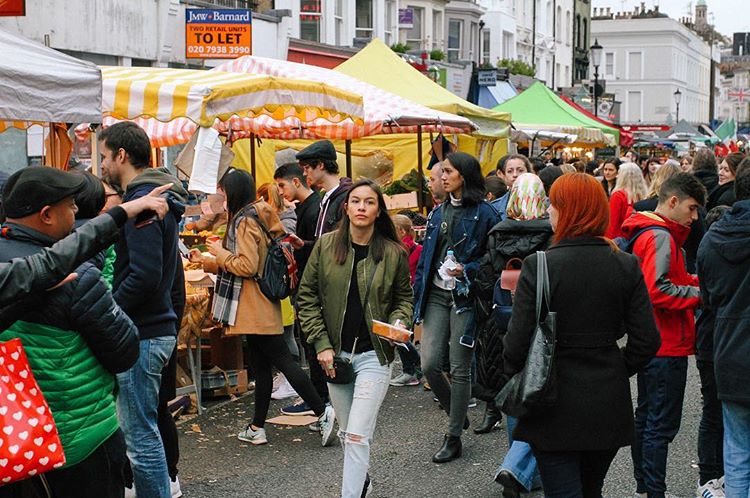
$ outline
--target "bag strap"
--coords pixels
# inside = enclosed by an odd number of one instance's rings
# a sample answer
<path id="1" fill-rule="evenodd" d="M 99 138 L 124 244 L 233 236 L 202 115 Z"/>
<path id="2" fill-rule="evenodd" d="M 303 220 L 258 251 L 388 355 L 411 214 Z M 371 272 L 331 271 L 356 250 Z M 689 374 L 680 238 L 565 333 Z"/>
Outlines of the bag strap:
<path id="1" fill-rule="evenodd" d="M 537 251 L 537 269 L 536 292 L 536 317 L 537 325 L 541 322 L 542 304 L 543 302 L 549 311 L 549 304 L 550 300 L 549 293 L 549 281 L 546 254 L 544 251 Z"/>
<path id="2" fill-rule="evenodd" d="M 276 242 L 276 241 L 273 235 L 270 231 L 261 220 L 256 210 L 254 208 L 250 214 L 255 220 L 261 228 L 269 240 L 268 246 L 270 246 Z"/>

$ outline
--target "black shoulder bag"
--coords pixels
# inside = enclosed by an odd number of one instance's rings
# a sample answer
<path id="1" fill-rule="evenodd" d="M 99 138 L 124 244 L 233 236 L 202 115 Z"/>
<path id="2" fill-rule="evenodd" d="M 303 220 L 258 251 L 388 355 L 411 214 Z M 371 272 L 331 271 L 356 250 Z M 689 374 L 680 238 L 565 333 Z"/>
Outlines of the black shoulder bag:
<path id="1" fill-rule="evenodd" d="M 549 279 L 545 252 L 537 250 L 536 322 L 536 326 L 524 368 L 512 377 L 496 397 L 494 402 L 507 414 L 518 418 L 527 417 L 538 413 L 544 408 L 552 406 L 557 402 L 557 387 L 555 371 L 556 313 L 549 310 Z M 543 302 L 548 311 L 542 320 Z"/>
<path id="2" fill-rule="evenodd" d="M 354 382 L 354 373 L 351 359 L 346 359 L 336 354 L 333 361 L 333 368 L 335 371 L 335 378 L 326 377 L 326 381 L 333 384 L 349 384 Z M 363 313 L 366 315 L 367 306 L 374 276 L 378 264 L 376 263 L 370 273 L 367 283 L 363 309 Z M 352 348 L 352 356 L 355 354 L 358 337 L 356 337 Z"/>

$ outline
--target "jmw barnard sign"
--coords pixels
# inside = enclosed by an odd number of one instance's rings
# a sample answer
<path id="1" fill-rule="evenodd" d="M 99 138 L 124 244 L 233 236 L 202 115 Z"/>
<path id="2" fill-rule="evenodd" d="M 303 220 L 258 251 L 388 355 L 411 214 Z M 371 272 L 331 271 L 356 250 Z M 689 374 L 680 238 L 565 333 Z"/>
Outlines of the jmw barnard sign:
<path id="1" fill-rule="evenodd" d="M 231 59 L 252 54 L 252 18 L 250 10 L 242 9 L 186 9 L 186 58 Z"/>

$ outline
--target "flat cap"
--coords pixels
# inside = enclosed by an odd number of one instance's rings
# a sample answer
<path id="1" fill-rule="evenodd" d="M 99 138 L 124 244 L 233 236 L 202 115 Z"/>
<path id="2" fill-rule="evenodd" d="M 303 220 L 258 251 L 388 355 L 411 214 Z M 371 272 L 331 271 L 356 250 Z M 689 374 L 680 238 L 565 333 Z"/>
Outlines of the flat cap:
<path id="1" fill-rule="evenodd" d="M 308 146 L 295 155 L 298 161 L 310 163 L 312 161 L 337 161 L 337 156 L 335 148 L 332 142 L 328 140 L 320 140 Z"/>
<path id="2" fill-rule="evenodd" d="M 3 209 L 8 218 L 21 218 L 40 211 L 45 206 L 54 204 L 68 197 L 75 196 L 85 185 L 85 178 L 81 175 L 71 174 L 55 168 L 43 166 L 37 166 L 23 168 L 10 176 L 5 184 L 2 194 Z"/>

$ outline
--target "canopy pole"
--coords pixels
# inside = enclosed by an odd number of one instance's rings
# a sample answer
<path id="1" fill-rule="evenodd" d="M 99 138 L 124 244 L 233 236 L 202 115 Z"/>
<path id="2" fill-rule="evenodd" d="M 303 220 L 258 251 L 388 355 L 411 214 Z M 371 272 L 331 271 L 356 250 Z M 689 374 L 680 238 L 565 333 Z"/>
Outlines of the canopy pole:
<path id="1" fill-rule="evenodd" d="M 256 179 L 256 150 L 255 152 L 256 144 L 256 138 L 253 132 L 250 137 L 251 141 L 251 174 L 253 177 L 253 179 Z"/>
<path id="2" fill-rule="evenodd" d="M 347 139 L 345 142 L 346 162 L 346 177 L 352 179 L 352 159 L 351 140 Z"/>
<path id="3" fill-rule="evenodd" d="M 98 126 L 95 126 L 92 130 L 90 126 L 90 131 L 89 138 L 90 136 L 91 154 L 91 161 L 92 173 L 96 176 L 101 179 L 102 177 L 100 169 L 100 158 L 98 146 Z"/>
<path id="4" fill-rule="evenodd" d="M 418 124 L 417 129 L 417 134 L 418 174 L 419 181 L 418 192 L 418 209 L 420 213 L 424 214 L 424 207 L 423 190 L 424 178 L 423 155 L 422 132 L 422 126 Z"/>

